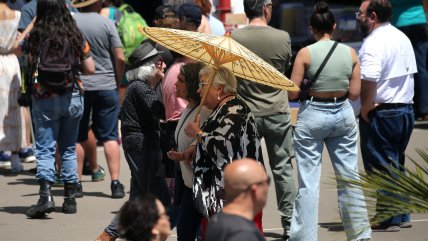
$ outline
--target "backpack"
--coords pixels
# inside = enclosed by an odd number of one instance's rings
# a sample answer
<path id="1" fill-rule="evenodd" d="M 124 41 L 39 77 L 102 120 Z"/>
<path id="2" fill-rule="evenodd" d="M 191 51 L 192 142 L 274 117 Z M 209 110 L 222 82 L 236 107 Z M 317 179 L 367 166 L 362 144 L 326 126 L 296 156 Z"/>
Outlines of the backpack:
<path id="1" fill-rule="evenodd" d="M 134 49 L 140 46 L 141 42 L 147 38 L 147 37 L 138 31 L 138 27 L 146 27 L 148 26 L 146 22 L 130 5 L 126 4 L 122 4 L 119 8 L 119 10 L 122 14 L 117 29 L 122 42 L 124 53 L 126 58 L 126 62 L 128 62 L 128 58 Z"/>
<path id="2" fill-rule="evenodd" d="M 39 49 L 39 53 L 35 60 L 34 86 L 40 94 L 44 94 L 46 91 L 61 94 L 73 88 L 75 82 L 77 82 L 79 61 L 77 57 L 72 52 L 70 43 L 65 37 L 62 41 L 63 45 L 58 55 L 52 54 L 50 50 L 53 43 L 50 39 L 43 41 Z"/>

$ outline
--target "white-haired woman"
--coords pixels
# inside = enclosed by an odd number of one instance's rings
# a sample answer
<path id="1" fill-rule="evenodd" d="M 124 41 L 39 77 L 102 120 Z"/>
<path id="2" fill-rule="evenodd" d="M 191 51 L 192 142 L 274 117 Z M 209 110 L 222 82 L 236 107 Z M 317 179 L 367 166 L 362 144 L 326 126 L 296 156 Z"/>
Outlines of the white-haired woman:
<path id="1" fill-rule="evenodd" d="M 206 91 L 208 92 L 204 105 L 213 111 L 205 122 L 200 126 L 198 117 L 195 122 L 191 122 L 185 127 L 185 132 L 188 136 L 196 139 L 196 153 L 194 161 L 194 179 L 193 190 L 197 205 L 197 209 L 207 218 L 221 210 L 223 206 L 224 194 L 223 172 L 226 165 L 234 160 L 248 157 L 256 160 L 260 160 L 260 142 L 257 131 L 254 117 L 249 108 L 243 101 L 236 96 L 236 90 L 237 82 L 235 76 L 227 69 L 223 67 L 218 68 L 212 84 L 207 91 L 208 79 L 214 70 L 213 67 L 207 66 L 200 71 L 200 87 L 198 91 L 201 95 Z"/>

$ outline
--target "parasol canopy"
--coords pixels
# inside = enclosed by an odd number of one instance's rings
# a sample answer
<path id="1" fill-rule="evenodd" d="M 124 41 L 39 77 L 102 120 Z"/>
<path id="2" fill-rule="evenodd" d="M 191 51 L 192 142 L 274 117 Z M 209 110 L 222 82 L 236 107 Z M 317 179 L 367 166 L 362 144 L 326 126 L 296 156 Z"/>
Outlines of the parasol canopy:
<path id="1" fill-rule="evenodd" d="M 161 45 L 176 52 L 193 59 L 215 67 L 223 66 L 231 70 L 233 74 L 241 78 L 249 80 L 276 88 L 293 91 L 298 91 L 299 89 L 295 84 L 272 66 L 252 52 L 234 40 L 229 36 L 219 36 L 210 34 L 173 29 L 166 28 L 146 27 L 144 28 L 138 28 L 140 32 Z"/>

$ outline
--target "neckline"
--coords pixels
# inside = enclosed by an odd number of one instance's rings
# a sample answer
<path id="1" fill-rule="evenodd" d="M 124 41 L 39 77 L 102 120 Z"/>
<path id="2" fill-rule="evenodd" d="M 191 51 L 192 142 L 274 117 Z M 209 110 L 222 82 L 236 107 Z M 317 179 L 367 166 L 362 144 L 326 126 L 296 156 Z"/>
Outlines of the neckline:
<path id="1" fill-rule="evenodd" d="M 219 102 L 213 110 L 214 113 L 214 109 L 215 110 L 226 103 L 230 100 L 236 97 L 234 94 L 231 94 L 227 95 L 225 97 L 221 98 Z M 230 99 L 226 101 L 223 101 L 229 97 L 234 97 Z"/>

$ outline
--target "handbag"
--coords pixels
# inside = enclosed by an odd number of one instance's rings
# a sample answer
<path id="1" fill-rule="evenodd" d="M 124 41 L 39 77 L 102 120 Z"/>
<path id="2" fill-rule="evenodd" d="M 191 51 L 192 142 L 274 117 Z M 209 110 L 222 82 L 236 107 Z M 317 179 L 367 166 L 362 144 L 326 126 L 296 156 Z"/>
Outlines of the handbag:
<path id="1" fill-rule="evenodd" d="M 335 42 L 331 48 L 327 55 L 320 66 L 319 67 L 317 71 L 313 77 L 313 79 L 305 78 L 302 81 L 300 87 L 301 92 L 299 94 L 298 100 L 301 101 L 307 100 L 309 93 L 310 90 L 317 80 L 319 76 L 319 75 L 331 56 L 335 49 L 338 44 L 338 43 L 336 40 Z"/>

